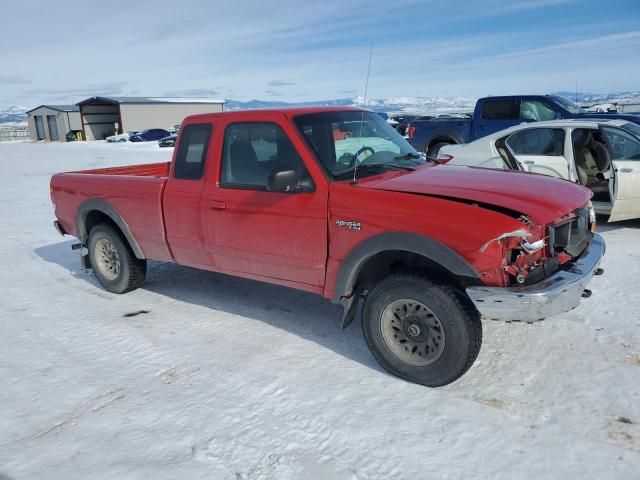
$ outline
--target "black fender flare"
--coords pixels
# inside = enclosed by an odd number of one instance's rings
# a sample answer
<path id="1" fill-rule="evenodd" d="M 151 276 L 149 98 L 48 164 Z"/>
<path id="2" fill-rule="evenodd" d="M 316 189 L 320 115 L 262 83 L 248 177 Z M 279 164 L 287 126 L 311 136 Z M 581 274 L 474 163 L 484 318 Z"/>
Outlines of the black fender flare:
<path id="1" fill-rule="evenodd" d="M 368 260 L 375 255 L 387 251 L 406 251 L 420 255 L 430 260 L 457 277 L 466 277 L 473 283 L 482 284 L 480 277 L 473 267 L 459 254 L 441 242 L 425 236 L 406 232 L 389 232 L 373 236 L 363 241 L 350 252 L 341 264 L 336 280 L 332 302 L 344 304 L 344 297 L 349 297 L 353 295 L 359 273 Z"/>
<path id="2" fill-rule="evenodd" d="M 135 256 L 139 259 L 145 259 L 144 253 L 135 239 L 122 215 L 110 204 L 106 201 L 101 199 L 88 199 L 81 204 L 78 209 L 76 219 L 77 230 L 79 239 L 83 244 L 87 242 L 89 234 L 86 223 L 88 214 L 93 211 L 97 211 L 107 216 L 117 225 L 129 244 Z"/>
<path id="3" fill-rule="evenodd" d="M 358 277 L 363 267 L 372 256 L 387 251 L 405 251 L 420 255 L 432 261 L 456 277 L 465 277 L 468 283 L 479 285 L 483 284 L 478 274 L 470 264 L 461 256 L 443 243 L 425 236 L 406 232 L 388 232 L 368 238 L 355 247 L 347 256 L 341 264 L 336 280 L 332 301 L 343 306 L 342 328 L 346 328 L 356 317 L 360 302 L 361 296 L 355 292 Z"/>

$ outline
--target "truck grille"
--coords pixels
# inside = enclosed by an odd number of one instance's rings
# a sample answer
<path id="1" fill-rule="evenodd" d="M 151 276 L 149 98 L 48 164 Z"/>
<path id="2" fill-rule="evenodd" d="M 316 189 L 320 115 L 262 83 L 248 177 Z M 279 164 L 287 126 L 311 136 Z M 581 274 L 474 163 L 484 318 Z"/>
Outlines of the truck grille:
<path id="1" fill-rule="evenodd" d="M 593 233 L 589 230 L 589 214 L 588 209 L 585 208 L 574 211 L 575 217 L 555 224 L 549 227 L 549 242 L 551 253 L 554 256 L 563 251 L 573 257 L 577 257 L 582 253 L 593 237 Z"/>

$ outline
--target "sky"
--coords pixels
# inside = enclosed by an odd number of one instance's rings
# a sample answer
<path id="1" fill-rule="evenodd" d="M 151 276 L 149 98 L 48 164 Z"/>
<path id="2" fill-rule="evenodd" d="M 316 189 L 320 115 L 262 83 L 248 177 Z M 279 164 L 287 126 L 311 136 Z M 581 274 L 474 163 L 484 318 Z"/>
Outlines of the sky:
<path id="1" fill-rule="evenodd" d="M 307 101 L 353 97 L 364 93 L 370 47 L 374 45 L 367 96 L 374 98 L 419 97 L 475 97 L 487 95 L 575 91 L 598 93 L 640 90 L 640 0 L 487 0 L 483 1 L 409 0 L 324 0 L 320 2 L 240 0 L 228 1 L 183 0 L 175 1 L 69 1 L 32 0 L 4 2 L 0 14 L 0 108 L 15 105 L 31 107 L 44 103 L 75 103 L 91 96 L 183 96 L 246 100 Z"/>

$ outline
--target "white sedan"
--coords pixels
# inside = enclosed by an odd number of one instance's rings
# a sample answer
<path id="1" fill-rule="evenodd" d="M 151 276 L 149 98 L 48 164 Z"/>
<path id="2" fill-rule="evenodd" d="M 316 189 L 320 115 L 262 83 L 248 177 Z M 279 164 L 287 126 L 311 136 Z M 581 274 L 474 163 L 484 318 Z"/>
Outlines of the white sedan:
<path id="1" fill-rule="evenodd" d="M 594 119 L 590 120 L 559 120 L 521 124 L 482 138 L 468 144 L 444 146 L 439 152 L 438 159 L 445 164 L 490 168 L 524 170 L 554 176 L 584 185 L 594 193 L 593 204 L 597 213 L 609 216 L 609 222 L 640 218 L 640 125 L 623 120 Z"/>

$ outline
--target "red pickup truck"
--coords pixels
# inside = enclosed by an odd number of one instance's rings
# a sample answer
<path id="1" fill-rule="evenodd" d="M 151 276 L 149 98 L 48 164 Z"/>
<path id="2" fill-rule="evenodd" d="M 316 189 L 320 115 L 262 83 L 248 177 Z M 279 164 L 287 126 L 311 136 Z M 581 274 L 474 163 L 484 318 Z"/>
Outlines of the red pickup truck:
<path id="1" fill-rule="evenodd" d="M 416 152 L 391 126 L 374 113 L 353 108 L 322 107 L 217 113 L 192 116 L 183 121 L 172 162 L 55 174 L 50 181 L 58 232 L 78 237 L 85 253 L 83 262 L 109 292 L 124 293 L 143 285 L 148 258 L 270 282 L 320 294 L 344 306 L 344 327 L 361 313 L 364 336 L 375 358 L 391 373 L 426 386 L 442 386 L 459 378 L 473 364 L 482 343 L 481 315 L 488 319 L 532 322 L 572 309 L 591 291 L 584 289 L 593 275 L 603 273 L 599 266 L 606 245 L 594 230 L 595 222 L 588 189 L 562 180 L 526 173 L 440 165 Z M 335 139 L 334 132 L 361 122 L 350 138 Z"/>

